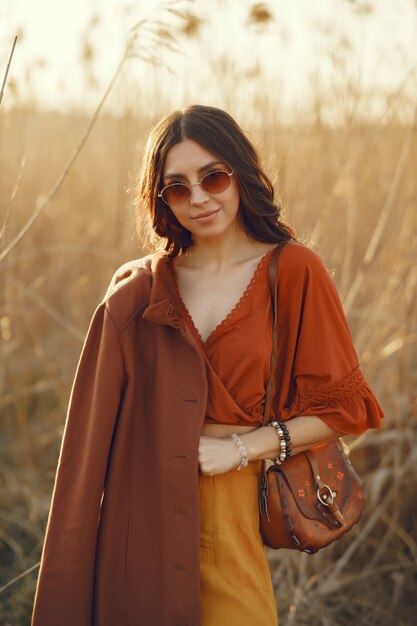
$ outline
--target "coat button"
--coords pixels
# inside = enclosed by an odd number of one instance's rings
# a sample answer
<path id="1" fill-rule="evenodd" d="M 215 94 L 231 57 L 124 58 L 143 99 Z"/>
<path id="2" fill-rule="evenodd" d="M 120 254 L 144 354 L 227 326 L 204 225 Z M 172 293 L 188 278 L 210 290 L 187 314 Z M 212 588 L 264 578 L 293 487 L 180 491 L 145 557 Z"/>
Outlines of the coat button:
<path id="1" fill-rule="evenodd" d="M 179 563 L 175 563 L 173 567 L 175 569 L 184 573 L 189 573 L 190 569 L 188 566 Z"/>

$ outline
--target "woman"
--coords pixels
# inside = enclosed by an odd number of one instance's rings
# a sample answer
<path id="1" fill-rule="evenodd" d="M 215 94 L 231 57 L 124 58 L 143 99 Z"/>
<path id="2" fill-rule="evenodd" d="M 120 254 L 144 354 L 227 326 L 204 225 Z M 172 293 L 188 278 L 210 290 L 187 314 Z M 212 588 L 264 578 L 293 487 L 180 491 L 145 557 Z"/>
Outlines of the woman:
<path id="1" fill-rule="evenodd" d="M 296 242 L 293 232 L 282 222 L 271 184 L 261 168 L 255 150 L 235 121 L 226 112 L 208 106 L 191 106 L 168 115 L 150 132 L 139 185 L 141 210 L 145 206 L 153 234 L 162 245 L 156 253 L 125 265 L 117 272 L 104 299 L 95 312 L 84 345 L 72 391 L 45 540 L 32 622 L 32 626 L 131 626 L 135 625 L 271 626 L 278 623 L 271 579 L 260 536 L 257 502 L 260 460 L 278 457 L 280 446 L 276 428 L 262 427 L 265 386 L 268 376 L 272 337 L 272 314 L 267 275 L 269 257 L 279 242 L 291 240 L 282 253 L 278 274 L 278 392 L 270 418 L 285 421 L 288 432 L 286 457 L 346 433 L 358 433 L 381 424 L 382 410 L 362 375 L 337 292 L 317 253 Z"/>

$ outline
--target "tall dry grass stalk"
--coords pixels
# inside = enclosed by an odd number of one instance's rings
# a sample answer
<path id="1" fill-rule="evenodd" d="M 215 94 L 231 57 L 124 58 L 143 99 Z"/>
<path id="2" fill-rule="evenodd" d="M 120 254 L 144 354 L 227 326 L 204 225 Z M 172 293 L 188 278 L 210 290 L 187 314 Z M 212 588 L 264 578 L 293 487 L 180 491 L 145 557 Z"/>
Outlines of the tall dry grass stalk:
<path id="1" fill-rule="evenodd" d="M 4 92 L 8 77 L 9 73 L 10 67 L 14 53 L 15 50 L 18 37 L 16 36 L 15 35 L 7 64 L 5 70 L 3 79 L 1 84 L 0 93 L 0 107 L 3 99 L 4 93 Z"/>
<path id="2" fill-rule="evenodd" d="M 385 94 L 392 112 L 375 122 L 349 110 L 338 126 L 325 124 L 322 113 L 334 95 L 322 92 L 316 97 L 316 114 L 289 125 L 283 125 L 277 101 L 262 89 L 262 74 L 251 77 L 253 99 L 247 98 L 245 114 L 237 104 L 242 88 L 242 76 L 231 72 L 226 58 L 222 72 L 228 76 L 227 95 L 219 82 L 218 106 L 231 103 L 231 112 L 242 111 L 238 117 L 263 152 L 265 164 L 287 209 L 287 219 L 295 226 L 301 239 L 311 240 L 335 276 L 364 373 L 386 411 L 383 430 L 345 439 L 352 449 L 352 460 L 365 482 L 368 508 L 361 524 L 337 544 L 312 557 L 280 551 L 268 552 L 282 626 L 345 626 L 353 621 L 359 626 L 408 626 L 414 622 L 417 561 L 417 508 L 414 497 L 417 480 L 416 428 L 417 250 L 416 122 L 401 123 L 402 94 Z M 0 595 L 0 623 L 21 626 L 28 623 L 53 482 L 69 391 L 82 342 L 93 310 L 102 297 L 117 265 L 142 254 L 135 232 L 132 205 L 126 189 L 132 186 L 146 134 L 153 121 L 146 114 L 146 102 L 137 102 L 142 115 L 126 114 L 117 119 L 102 112 L 46 209 L 7 255 L 1 266 L 0 320 L 1 346 L 0 393 L 1 428 L 0 453 L 0 587 L 7 585 Z M 22 106 L 0 115 L 0 193 L 2 218 L 13 205 L 6 241 L 8 246 L 32 217 L 34 206 L 41 207 L 89 120 L 80 114 L 44 113 Z"/>

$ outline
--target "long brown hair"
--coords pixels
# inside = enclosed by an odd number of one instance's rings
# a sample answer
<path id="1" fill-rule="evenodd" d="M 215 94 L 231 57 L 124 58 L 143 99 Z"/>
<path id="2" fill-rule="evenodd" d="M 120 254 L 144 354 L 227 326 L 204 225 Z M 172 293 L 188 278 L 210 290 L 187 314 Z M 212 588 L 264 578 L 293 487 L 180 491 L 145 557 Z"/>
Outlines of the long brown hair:
<path id="1" fill-rule="evenodd" d="M 254 147 L 234 119 L 226 112 L 216 107 L 197 105 L 192 105 L 180 110 L 173 111 L 161 120 L 149 134 L 144 154 L 138 188 L 136 211 L 139 231 L 144 218 L 141 205 L 146 209 L 145 218 L 150 232 L 160 238 L 166 239 L 164 248 L 172 257 L 187 252 L 192 246 L 192 234 L 180 224 L 163 200 L 157 196 L 162 187 L 164 162 L 168 150 L 175 144 L 187 138 L 195 141 L 218 157 L 222 161 L 235 173 L 240 195 L 238 218 L 244 231 L 255 240 L 271 243 L 295 238 L 295 232 L 281 219 L 281 206 L 279 202 L 274 202 L 274 191 L 272 183 L 261 168 L 259 157 Z"/>

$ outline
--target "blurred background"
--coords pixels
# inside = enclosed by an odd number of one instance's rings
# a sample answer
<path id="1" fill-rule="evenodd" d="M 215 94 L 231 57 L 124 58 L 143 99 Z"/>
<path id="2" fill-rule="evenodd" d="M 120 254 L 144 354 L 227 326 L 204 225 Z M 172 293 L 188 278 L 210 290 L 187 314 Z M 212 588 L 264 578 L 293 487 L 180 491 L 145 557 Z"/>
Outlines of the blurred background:
<path id="1" fill-rule="evenodd" d="M 382 430 L 347 439 L 353 463 L 365 482 L 368 507 L 362 523 L 338 543 L 313 556 L 271 550 L 269 557 L 282 626 L 345 626 L 353 620 L 359 626 L 407 626 L 415 623 L 417 552 L 416 342 L 417 336 L 417 141 L 417 3 L 413 0 L 321 0 L 320 4 L 302 0 L 257 3 L 247 0 L 178 1 L 54 0 L 0 0 L 0 82 L 5 74 L 15 36 L 17 40 L 0 107 L 0 430 L 0 625 L 28 626 L 69 392 L 88 323 L 114 271 L 121 263 L 144 254 L 144 244 L 134 230 L 134 189 L 146 135 L 157 119 L 172 109 L 195 102 L 223 107 L 235 117 L 261 151 L 265 168 L 283 202 L 287 221 L 317 250 L 332 273 L 344 305 L 361 366 L 386 415 Z"/>

